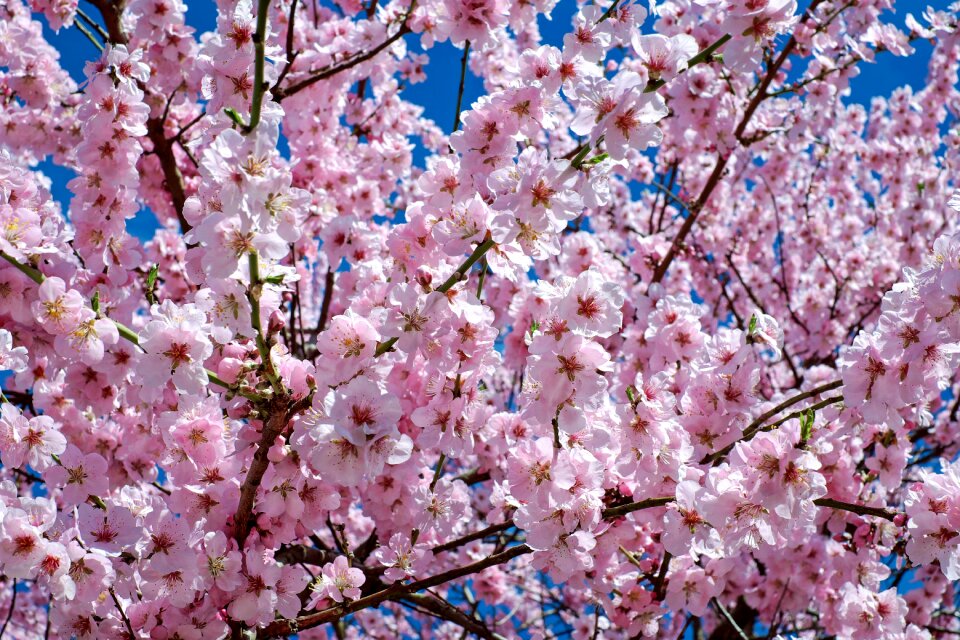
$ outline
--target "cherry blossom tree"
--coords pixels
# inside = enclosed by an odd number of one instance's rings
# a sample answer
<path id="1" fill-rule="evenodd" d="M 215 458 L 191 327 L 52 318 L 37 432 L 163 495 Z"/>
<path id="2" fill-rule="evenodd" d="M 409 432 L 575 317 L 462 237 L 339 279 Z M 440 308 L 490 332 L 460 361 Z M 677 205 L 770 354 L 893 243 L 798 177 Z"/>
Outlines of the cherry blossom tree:
<path id="1" fill-rule="evenodd" d="M 891 0 L 599 0 L 576 5 L 563 42 L 543 44 L 538 18 L 565 19 L 555 0 L 218 0 L 216 31 L 197 34 L 177 0 L 2 0 L 0 9 L 0 639 L 447 638 L 513 639 L 946 638 L 960 634 L 960 273 L 959 4 L 932 8 Z M 438 78 L 451 107 L 449 122 L 434 123 L 404 91 L 428 77 L 434 44 L 461 50 L 460 77 Z M 850 99 L 850 83 L 866 65 L 885 66 L 894 56 L 913 56 L 917 82 L 862 106 Z M 60 52 L 44 39 L 43 26 L 83 32 L 90 48 Z M 41 168 L 51 163 L 74 174 L 62 207 Z M 130 220 L 149 210 L 161 227 L 146 241 L 131 234 Z M 79 85 L 61 66 L 62 55 L 89 59 Z M 466 105 L 464 83 L 470 74 L 482 80 L 483 96 Z"/>

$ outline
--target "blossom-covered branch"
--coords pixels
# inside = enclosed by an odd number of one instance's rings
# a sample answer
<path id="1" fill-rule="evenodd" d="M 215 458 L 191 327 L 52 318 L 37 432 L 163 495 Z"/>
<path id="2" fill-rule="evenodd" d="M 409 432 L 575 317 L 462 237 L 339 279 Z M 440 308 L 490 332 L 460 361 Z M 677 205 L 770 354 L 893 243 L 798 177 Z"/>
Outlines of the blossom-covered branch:
<path id="1" fill-rule="evenodd" d="M 587 639 L 781 637 L 920 640 L 960 631 L 955 584 L 960 578 L 960 199 L 957 195 L 958 5 L 919 10 L 904 3 L 839 0 L 607 0 L 371 0 L 220 2 L 208 33 L 182 0 L 93 0 L 89 11 L 72 0 L 8 0 L 0 9 L 0 608 L 3 634 L 26 638 L 450 637 Z M 892 79 L 894 56 L 927 70 L 899 89 L 871 86 L 868 63 Z M 50 32 L 74 27 L 94 44 L 67 52 Z"/>

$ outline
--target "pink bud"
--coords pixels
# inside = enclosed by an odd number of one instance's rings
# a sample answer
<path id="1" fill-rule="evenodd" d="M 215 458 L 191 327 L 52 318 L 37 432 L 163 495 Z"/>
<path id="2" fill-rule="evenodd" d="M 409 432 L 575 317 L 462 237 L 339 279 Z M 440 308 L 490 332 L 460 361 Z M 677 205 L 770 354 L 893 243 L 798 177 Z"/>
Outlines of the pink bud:
<path id="1" fill-rule="evenodd" d="M 268 451 L 268 459 L 274 463 L 278 463 L 286 457 L 287 453 L 283 439 L 278 439 Z"/>
<path id="2" fill-rule="evenodd" d="M 222 351 L 224 358 L 235 358 L 241 360 L 246 357 L 246 348 L 242 345 L 235 343 L 225 344 Z"/>
<path id="3" fill-rule="evenodd" d="M 903 513 L 899 513 L 894 516 L 893 523 L 899 527 L 903 527 L 906 523 L 908 519 L 907 515 Z"/>
<path id="4" fill-rule="evenodd" d="M 286 319 L 284 313 L 280 310 L 274 310 L 270 316 L 268 326 L 268 334 L 273 335 L 280 332 L 286 325 Z"/>
<path id="5" fill-rule="evenodd" d="M 217 367 L 217 374 L 224 380 L 229 383 L 234 383 L 236 380 L 243 366 L 243 362 L 239 358 L 228 357 L 221 360 Z"/>
<path id="6" fill-rule="evenodd" d="M 433 277 L 431 273 L 421 268 L 417 270 L 416 276 L 416 280 L 421 287 L 426 290 L 430 291 Z"/>

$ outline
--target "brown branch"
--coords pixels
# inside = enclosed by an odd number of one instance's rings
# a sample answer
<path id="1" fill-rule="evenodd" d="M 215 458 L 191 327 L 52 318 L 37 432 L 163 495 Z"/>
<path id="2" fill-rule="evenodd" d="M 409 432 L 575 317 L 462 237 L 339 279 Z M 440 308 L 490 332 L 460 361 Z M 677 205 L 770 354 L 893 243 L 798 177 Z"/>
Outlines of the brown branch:
<path id="1" fill-rule="evenodd" d="M 164 176 L 164 186 L 170 196 L 183 234 L 187 233 L 192 227 L 186 220 L 183 213 L 186 197 L 184 181 L 173 150 L 173 145 L 176 138 L 167 139 L 164 132 L 164 119 L 158 118 L 151 118 L 147 121 L 148 137 L 152 142 Z"/>
<path id="2" fill-rule="evenodd" d="M 279 620 L 268 625 L 259 636 L 265 638 L 283 636 L 338 620 L 348 615 L 367 608 L 379 605 L 386 601 L 442 584 L 462 577 L 480 572 L 487 568 L 507 562 L 515 558 L 533 552 L 526 544 L 521 544 L 462 567 L 457 568 L 405 585 L 397 583 L 381 591 L 351 602 L 300 617 L 294 620 Z"/>
<path id="3" fill-rule="evenodd" d="M 373 49 L 365 53 L 357 55 L 339 64 L 334 65 L 315 73 L 309 77 L 288 87 L 277 87 L 274 93 L 274 101 L 281 102 L 287 98 L 320 81 L 325 80 L 371 59 L 389 47 L 402 37 L 411 31 L 407 23 L 416 5 L 416 0 L 413 0 L 404 16 L 399 30 L 382 43 Z"/>
<path id="4" fill-rule="evenodd" d="M 114 1 L 108 0 L 90 0 L 91 4 L 99 10 L 104 20 L 105 26 L 109 36 L 110 43 L 115 44 L 128 44 L 128 37 L 122 26 L 122 14 L 125 7 L 125 0 Z"/>
<path id="5" fill-rule="evenodd" d="M 423 609 L 435 617 L 455 623 L 466 631 L 486 640 L 504 640 L 502 636 L 491 631 L 482 623 L 466 614 L 458 608 L 436 596 L 425 594 L 407 594 L 398 599 L 402 601 L 406 601 L 414 604 Z"/>
<path id="6" fill-rule="evenodd" d="M 303 400 L 299 401 L 288 408 L 288 398 L 281 396 L 273 398 L 268 408 L 268 415 L 263 424 L 263 430 L 252 462 L 242 485 L 237 510 L 233 518 L 234 528 L 234 536 L 241 551 L 252 527 L 251 519 L 256 495 L 263 477 L 270 463 L 268 453 L 277 437 L 281 434 L 292 416 L 302 410 Z"/>
<path id="7" fill-rule="evenodd" d="M 722 156 L 717 159 L 713 170 L 696 201 L 689 206 L 687 215 L 681 228 L 664 257 L 658 264 L 652 279 L 653 283 L 661 282 L 674 258 L 681 248 L 686 237 L 690 232 L 699 214 L 715 188 L 719 183 L 730 157 Z"/>
<path id="8" fill-rule="evenodd" d="M 505 522 L 491 525 L 485 528 L 436 546 L 432 548 L 432 553 L 435 555 L 446 551 L 458 548 L 470 542 L 481 539 L 493 534 L 507 530 L 515 525 L 511 519 Z"/>
<path id="9" fill-rule="evenodd" d="M 259 637 L 266 638 L 283 636 L 338 620 L 348 615 L 367 608 L 378 606 L 388 600 L 394 600 L 419 591 L 444 584 L 462 577 L 480 572 L 487 568 L 508 562 L 517 557 L 531 553 L 534 550 L 525 544 L 520 544 L 467 565 L 407 584 L 397 583 L 378 592 L 350 602 L 291 620 L 279 620 L 272 623 L 263 630 Z M 639 510 L 663 506 L 676 499 L 672 496 L 665 496 L 638 501 L 602 510 L 603 519 L 614 519 Z M 513 525 L 512 521 L 501 525 L 493 525 L 505 529 Z"/>
<path id="10" fill-rule="evenodd" d="M 689 214 L 663 260 L 657 265 L 652 282 L 661 282 L 672 261 L 681 248 L 686 237 L 690 232 L 699 214 L 718 184 L 729 159 L 729 156 L 718 156 L 714 169 L 696 201 L 691 205 Z M 743 133 L 760 104 L 768 97 L 767 90 L 783 64 L 797 45 L 796 37 L 792 34 L 779 56 L 767 70 L 735 131 L 735 136 L 745 148 L 751 141 L 744 140 Z M 800 25 L 805 23 L 822 0 L 813 0 L 800 21 Z"/>
<path id="11" fill-rule="evenodd" d="M 286 60 L 284 66 L 275 83 L 272 91 L 277 90 L 282 82 L 290 71 L 295 60 L 299 53 L 293 51 L 294 39 L 294 29 L 295 25 L 296 11 L 298 4 L 298 0 L 292 0 L 288 17 L 287 30 L 285 41 L 285 46 Z"/>
<path id="12" fill-rule="evenodd" d="M 326 327 L 335 284 L 335 273 L 333 268 L 329 268 L 325 277 L 325 284 L 319 319 L 315 333 L 317 335 L 323 332 Z"/>
<path id="13" fill-rule="evenodd" d="M 173 141 L 166 138 L 164 131 L 167 110 L 160 118 L 150 118 L 147 122 L 148 137 L 152 142 L 164 176 L 164 187 L 170 195 L 182 232 L 186 233 L 192 228 L 186 221 L 183 214 L 184 204 L 186 200 L 184 182 L 173 151 Z M 99 10 L 104 20 L 110 44 L 127 44 L 129 39 L 122 25 L 122 17 L 125 6 L 125 0 L 89 0 Z M 138 83 L 142 91 L 146 92 L 146 88 L 142 83 Z"/>
<path id="14" fill-rule="evenodd" d="M 665 580 L 672 557 L 671 553 L 665 550 L 663 559 L 657 576 L 654 585 L 654 589 L 655 599 L 659 601 L 663 599 L 664 593 Z"/>
<path id="15" fill-rule="evenodd" d="M 485 482 L 491 479 L 490 472 L 488 471 L 481 471 L 478 467 L 464 472 L 455 477 L 456 480 L 460 480 L 468 486 Z"/>
<path id="16" fill-rule="evenodd" d="M 321 549 L 304 545 L 284 545 L 273 555 L 278 562 L 285 564 L 296 564 L 303 563 L 316 566 L 322 566 L 335 560 L 339 553 L 329 550 Z"/>
<path id="17" fill-rule="evenodd" d="M 842 381 L 837 380 L 819 386 L 791 397 L 762 414 L 751 422 L 744 430 L 742 435 L 738 442 L 749 441 L 762 429 L 762 425 L 782 411 L 806 399 L 813 397 L 830 390 L 836 389 L 842 386 Z M 735 442 L 703 458 L 699 463 L 703 465 L 711 464 L 721 459 L 730 453 L 737 443 Z"/>
<path id="18" fill-rule="evenodd" d="M 12 584 L 12 593 L 10 606 L 5 620 L 0 630 L 0 638 L 1 640 L 13 616 L 13 614 L 16 608 L 17 594 L 17 579 L 13 579 Z"/>
<path id="19" fill-rule="evenodd" d="M 124 610 L 117 596 L 113 587 L 112 586 L 107 590 L 120 614 L 122 620 L 131 640 L 135 640 L 137 636 L 133 629 L 130 619 Z"/>
<path id="20" fill-rule="evenodd" d="M 845 511 L 857 514 L 863 516 L 876 516 L 891 521 L 899 514 L 899 512 L 884 508 L 856 504 L 844 502 L 830 498 L 820 498 L 813 501 L 815 505 L 822 507 Z"/>
<path id="21" fill-rule="evenodd" d="M 603 519 L 609 520 L 623 516 L 636 511 L 663 506 L 664 506 L 675 500 L 675 496 L 665 496 L 661 497 L 651 498 L 614 507 L 605 509 L 601 512 Z"/>

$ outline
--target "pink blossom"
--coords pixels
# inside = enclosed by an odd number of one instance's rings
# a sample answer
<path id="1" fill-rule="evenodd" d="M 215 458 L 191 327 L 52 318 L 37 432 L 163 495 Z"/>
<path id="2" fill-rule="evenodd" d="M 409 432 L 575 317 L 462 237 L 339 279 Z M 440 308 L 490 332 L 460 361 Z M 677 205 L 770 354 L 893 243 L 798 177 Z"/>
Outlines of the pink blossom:
<path id="1" fill-rule="evenodd" d="M 10 332 L 4 329 L 0 329 L 0 370 L 18 372 L 23 370 L 27 365 L 27 356 L 28 352 L 25 347 L 13 347 L 13 341 Z"/>
<path id="2" fill-rule="evenodd" d="M 235 619 L 254 625 L 266 622 L 273 619 L 272 613 L 278 599 L 276 588 L 282 574 L 282 568 L 271 559 L 254 549 L 248 549 L 244 555 L 244 567 L 238 596 L 228 605 L 228 613 Z"/>
<path id="3" fill-rule="evenodd" d="M 24 416 L 12 405 L 4 403 L 0 409 L 0 457 L 5 465 L 17 468 L 25 464 L 42 472 L 54 464 L 54 457 L 61 454 L 67 449 L 67 440 L 58 430 L 55 421 L 47 416 L 37 416 L 29 419 Z"/>
<path id="4" fill-rule="evenodd" d="M 67 289 L 63 279 L 53 277 L 45 279 L 38 290 L 39 300 L 33 304 L 33 312 L 35 316 L 49 332 L 60 335 L 73 331 L 79 323 L 85 303 L 80 293 L 72 289 Z"/>
<path id="5" fill-rule="evenodd" d="M 139 370 L 147 386 L 148 395 L 155 394 L 171 379 L 179 390 L 191 393 L 199 393 L 207 382 L 207 375 L 202 363 L 212 354 L 212 346 L 201 332 L 206 323 L 205 315 L 192 304 L 180 308 L 171 301 L 166 301 L 161 305 L 155 305 L 151 310 L 153 318 L 144 328 L 140 335 L 140 343 L 147 352 L 158 357 L 159 363 L 144 359 Z"/>
<path id="6" fill-rule="evenodd" d="M 365 583 L 365 576 L 361 570 L 350 566 L 346 557 L 341 555 L 336 558 L 334 562 L 325 564 L 322 569 L 322 575 L 319 583 L 324 594 L 339 604 L 347 600 L 357 600 L 361 594 L 359 587 Z"/>
<path id="7" fill-rule="evenodd" d="M 86 502 L 89 496 L 101 496 L 106 494 L 109 486 L 109 479 L 106 474 L 107 468 L 106 460 L 97 453 L 84 454 L 76 446 L 68 445 L 65 451 L 60 457 L 58 464 L 48 467 L 44 474 L 45 479 L 53 486 L 62 487 L 64 500 L 71 504 L 80 504 Z"/>

